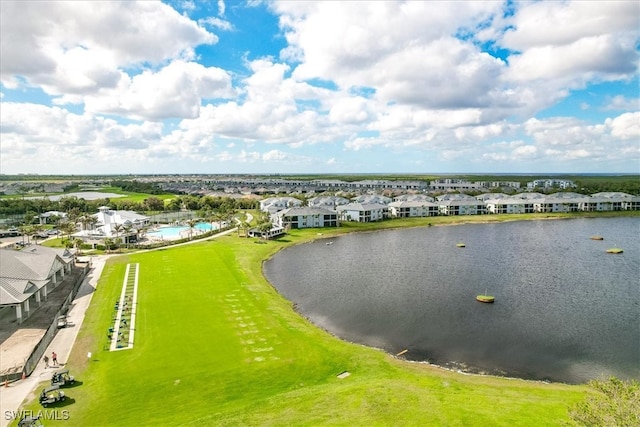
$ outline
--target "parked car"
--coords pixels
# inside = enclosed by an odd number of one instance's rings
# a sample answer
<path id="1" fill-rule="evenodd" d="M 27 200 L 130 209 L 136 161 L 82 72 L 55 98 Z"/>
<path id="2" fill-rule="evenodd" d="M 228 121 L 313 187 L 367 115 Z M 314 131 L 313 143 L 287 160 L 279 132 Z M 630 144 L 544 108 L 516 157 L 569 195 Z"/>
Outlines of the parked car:
<path id="1" fill-rule="evenodd" d="M 47 387 L 41 393 L 39 397 L 39 403 L 45 407 L 51 404 L 62 401 L 66 398 L 65 393 L 61 390 L 59 386 L 55 386 Z"/>
<path id="2" fill-rule="evenodd" d="M 75 383 L 75 378 L 69 374 L 69 369 L 57 371 L 52 374 L 51 383 L 52 386 L 57 386 L 61 387 Z"/>

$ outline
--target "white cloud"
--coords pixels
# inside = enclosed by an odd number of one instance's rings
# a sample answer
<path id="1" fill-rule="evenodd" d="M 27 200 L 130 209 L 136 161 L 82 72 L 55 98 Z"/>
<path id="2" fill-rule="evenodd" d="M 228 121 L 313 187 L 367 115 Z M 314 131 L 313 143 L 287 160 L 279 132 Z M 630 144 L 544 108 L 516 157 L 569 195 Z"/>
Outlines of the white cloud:
<path id="1" fill-rule="evenodd" d="M 355 124 L 364 122 L 371 119 L 371 114 L 368 110 L 368 103 L 366 99 L 357 96 L 355 97 L 347 97 L 337 100 L 330 109 L 329 116 L 330 120 L 335 123 L 346 124 L 351 123 Z"/>
<path id="2" fill-rule="evenodd" d="M 209 3 L 212 15 L 195 22 L 160 2 L 3 2 L 1 19 L 2 137 L 2 165 L 47 163 L 54 155 L 71 163 L 90 158 L 108 172 L 114 163 L 137 170 L 136 160 L 154 166 L 182 161 L 192 164 L 230 163 L 253 167 L 293 168 L 302 165 L 354 165 L 369 169 L 385 162 L 367 160 L 385 151 L 399 168 L 417 164 L 477 165 L 477 170 L 503 170 L 510 168 L 589 167 L 591 161 L 609 165 L 628 165 L 640 157 L 639 100 L 630 88 L 638 78 L 639 17 L 627 2 L 539 2 L 507 4 L 495 2 L 403 2 L 273 2 L 267 6 L 277 13 L 288 47 L 251 60 L 250 50 L 233 52 L 245 62 L 234 64 L 233 72 L 218 68 L 232 60 L 207 47 L 194 52 L 198 46 L 217 43 L 217 37 L 202 26 L 219 30 L 228 43 L 238 39 L 242 8 L 235 6 L 227 19 L 224 0 Z M 588 112 L 589 121 L 574 117 L 547 117 L 563 108 L 558 102 L 593 83 L 606 83 L 566 103 Z M 55 106 L 13 102 L 22 97 L 18 91 L 37 93 Z M 202 13 L 201 4 L 177 1 L 186 12 Z M 550 107 L 558 108 L 541 118 L 536 114 Z M 494 57 L 491 49 L 500 49 L 506 60 Z M 607 120 L 601 115 L 604 110 L 616 112 Z M 514 7 L 514 15 L 503 14 L 506 7 Z M 328 150 L 341 149 L 340 158 Z M 608 98 L 601 93 L 612 87 Z M 237 73 L 243 64 L 247 72 Z"/>
<path id="3" fill-rule="evenodd" d="M 640 112 L 636 112 L 632 113 L 625 113 L 613 119 L 608 119 L 605 123 L 611 130 L 611 135 L 622 140 L 634 140 L 637 144 L 640 140 Z"/>
<path id="4" fill-rule="evenodd" d="M 105 165 L 113 164 L 119 167 L 135 159 L 144 159 L 150 146 L 161 140 L 162 125 L 148 122 L 138 124 L 122 125 L 113 120 L 87 114 L 79 115 L 58 107 L 49 107 L 33 104 L 3 103 L 0 119 L 2 130 L 2 145 L 3 153 L 0 159 L 3 170 L 21 170 L 23 164 L 38 165 L 40 170 L 45 169 L 62 168 L 58 173 L 70 173 L 64 169 L 72 166 L 79 169 L 86 165 L 85 173 L 95 173 L 99 167 L 106 173 Z M 135 167 L 135 161 L 129 165 Z"/>
<path id="5" fill-rule="evenodd" d="M 228 73 L 221 69 L 213 67 L 206 67 L 194 62 L 186 62 L 178 60 L 171 63 L 157 72 L 146 71 L 131 78 L 124 78 L 115 90 L 104 90 L 95 95 L 84 97 L 86 111 L 95 113 L 108 114 L 117 114 L 141 120 L 160 120 L 168 118 L 195 118 L 199 116 L 202 99 L 221 98 L 233 98 L 236 94 L 231 85 L 231 78 Z"/>
<path id="6" fill-rule="evenodd" d="M 216 17 L 208 17 L 198 21 L 200 25 L 208 25 L 212 27 L 220 30 L 227 31 L 233 30 L 233 26 L 230 22 L 220 18 Z"/>
<path id="7" fill-rule="evenodd" d="M 274 161 L 281 161 L 286 160 L 289 158 L 289 154 L 279 150 L 271 150 L 261 155 L 262 156 L 262 160 L 265 161 L 269 162 Z"/>
<path id="8" fill-rule="evenodd" d="M 175 58 L 193 58 L 193 47 L 200 44 L 211 44 L 217 42 L 217 37 L 168 6 L 159 2 L 31 2 L 3 1 L 0 30 L 0 71 L 2 82 L 6 87 L 16 87 L 20 77 L 31 85 L 40 86 L 49 94 L 83 93 L 103 87 L 115 87 L 121 76 L 123 68 L 149 63 L 156 64 Z"/>
<path id="9" fill-rule="evenodd" d="M 510 28 L 505 32 L 502 42 L 504 47 L 518 51 L 524 51 L 533 47 L 548 46 L 563 46 L 570 45 L 580 40 L 608 33 L 631 32 L 637 32 L 640 19 L 637 3 L 629 1 L 612 1 L 603 2 L 577 1 L 549 2 L 528 2 L 516 3 L 517 12 L 511 18 L 507 18 L 505 24 Z"/>
<path id="10" fill-rule="evenodd" d="M 617 95 L 608 100 L 607 104 L 604 107 L 605 110 L 640 110 L 640 98 L 627 98 L 623 95 Z"/>
<path id="11" fill-rule="evenodd" d="M 301 80 L 312 78 L 329 79 L 345 89 L 362 86 L 375 88 L 377 97 L 386 102 L 410 103 L 439 108 L 466 108 L 470 106 L 485 106 L 494 99 L 506 101 L 497 79 L 504 65 L 501 61 L 481 52 L 472 44 L 452 37 L 460 28 L 474 27 L 499 9 L 499 4 L 491 2 L 470 2 L 464 9 L 453 3 L 395 2 L 329 2 L 303 6 L 293 3 L 276 3 L 277 10 L 285 14 L 281 18 L 281 25 L 287 29 L 287 38 L 290 45 L 285 55 L 302 59 L 302 63 L 292 72 L 295 78 Z"/>
<path id="12" fill-rule="evenodd" d="M 583 88 L 594 82 L 628 80 L 637 74 L 639 55 L 637 49 L 640 16 L 636 3 L 625 1 L 592 2 L 584 1 L 565 1 L 561 2 L 542 2 L 516 3 L 516 13 L 500 22 L 506 29 L 502 37 L 497 38 L 497 45 L 515 52 L 508 59 L 510 65 L 502 78 L 519 94 L 529 90 L 529 99 L 521 98 L 528 107 L 525 114 L 533 114 L 569 95 L 570 90 Z"/>

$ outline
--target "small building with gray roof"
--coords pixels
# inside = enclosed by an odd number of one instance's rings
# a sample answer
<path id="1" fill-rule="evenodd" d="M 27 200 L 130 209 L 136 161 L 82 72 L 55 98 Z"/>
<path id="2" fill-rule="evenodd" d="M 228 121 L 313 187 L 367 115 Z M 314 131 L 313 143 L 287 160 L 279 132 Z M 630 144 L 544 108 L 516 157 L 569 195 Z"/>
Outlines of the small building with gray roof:
<path id="1" fill-rule="evenodd" d="M 17 322 L 21 323 L 47 299 L 47 295 L 59 285 L 67 274 L 71 273 L 72 269 L 75 264 L 75 255 L 66 249 L 57 249 L 36 245 L 32 245 L 20 251 L 8 249 L 0 249 L 0 308 L 4 309 L 14 307 Z"/>

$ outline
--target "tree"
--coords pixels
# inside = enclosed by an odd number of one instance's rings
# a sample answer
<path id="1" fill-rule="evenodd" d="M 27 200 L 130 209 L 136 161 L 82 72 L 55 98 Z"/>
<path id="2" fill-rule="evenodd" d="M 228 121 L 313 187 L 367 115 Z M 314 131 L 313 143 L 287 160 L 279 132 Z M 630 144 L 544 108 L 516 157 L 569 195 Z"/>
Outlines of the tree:
<path id="1" fill-rule="evenodd" d="M 187 223 L 189 227 L 189 237 L 190 241 L 192 239 L 193 231 L 198 221 L 198 220 L 194 218 L 189 220 L 188 221 Z"/>
<path id="2" fill-rule="evenodd" d="M 37 244 L 37 239 L 40 238 L 40 234 L 44 229 L 44 227 L 42 225 L 38 224 L 34 225 L 33 224 L 31 232 L 33 233 L 32 236 L 33 239 L 35 244 Z"/>
<path id="3" fill-rule="evenodd" d="M 175 198 L 169 200 L 166 207 L 168 211 L 177 211 L 181 209 L 182 205 L 182 201 L 179 197 L 175 197 Z"/>
<path id="4" fill-rule="evenodd" d="M 240 236 L 242 232 L 242 236 L 247 238 L 248 234 L 248 230 L 250 229 L 251 225 L 246 221 L 241 221 L 238 226 L 237 228 L 238 236 Z"/>
<path id="5" fill-rule="evenodd" d="M 69 238 L 71 234 L 75 232 L 76 230 L 76 224 L 72 222 L 65 222 L 60 224 L 59 229 L 63 235 L 63 237 L 66 233 L 67 238 Z"/>
<path id="6" fill-rule="evenodd" d="M 222 227 L 222 223 L 225 217 L 225 215 L 221 212 L 216 212 L 213 217 L 214 217 L 214 221 L 218 223 L 218 230 L 221 230 Z"/>
<path id="7" fill-rule="evenodd" d="M 111 252 L 110 251 L 114 246 L 114 240 L 110 238 L 104 238 L 103 240 L 105 247 L 105 252 L 107 253 Z"/>
<path id="8" fill-rule="evenodd" d="M 230 227 L 232 227 L 235 219 L 235 215 L 237 214 L 237 210 L 233 208 L 229 209 L 225 212 L 225 221 L 227 222 L 227 226 Z"/>
<path id="9" fill-rule="evenodd" d="M 122 224 L 118 224 L 116 223 L 113 227 L 113 231 L 114 231 L 116 235 L 115 239 L 118 243 L 119 241 L 119 232 L 123 230 L 123 226 Z"/>
<path id="10" fill-rule="evenodd" d="M 132 225 L 128 224 L 123 226 L 124 243 L 127 244 L 126 248 L 127 247 L 128 248 L 128 244 L 130 240 L 130 236 L 133 228 Z"/>
<path id="11" fill-rule="evenodd" d="M 164 209 L 164 201 L 157 197 L 150 197 L 146 199 L 145 199 L 143 203 L 147 210 L 152 211 L 163 211 Z"/>
<path id="12" fill-rule="evenodd" d="M 33 233 L 33 226 L 31 225 L 25 225 L 27 224 L 20 226 L 19 229 L 23 235 L 24 237 L 26 234 L 27 238 L 27 243 L 29 243 L 29 238 Z"/>
<path id="13" fill-rule="evenodd" d="M 76 254 L 79 255 L 81 255 L 81 247 L 84 242 L 82 239 L 78 238 L 74 238 L 71 242 L 72 246 L 76 248 L 77 252 Z"/>
<path id="14" fill-rule="evenodd" d="M 589 393 L 584 401 L 577 403 L 570 411 L 569 415 L 576 424 L 582 426 L 607 426 L 628 427 L 640 425 L 640 384 L 637 380 L 623 381 L 612 376 L 607 380 L 593 380 L 589 384 L 596 392 Z"/>
<path id="15" fill-rule="evenodd" d="M 60 216 L 56 215 L 52 215 L 48 217 L 47 222 L 51 224 L 55 227 L 56 227 L 59 225 L 62 218 Z"/>
<path id="16" fill-rule="evenodd" d="M 273 227 L 271 219 L 268 213 L 262 215 L 261 216 L 258 221 L 257 228 L 261 233 L 262 238 L 266 241 L 268 237 L 268 233 L 272 228 Z"/>

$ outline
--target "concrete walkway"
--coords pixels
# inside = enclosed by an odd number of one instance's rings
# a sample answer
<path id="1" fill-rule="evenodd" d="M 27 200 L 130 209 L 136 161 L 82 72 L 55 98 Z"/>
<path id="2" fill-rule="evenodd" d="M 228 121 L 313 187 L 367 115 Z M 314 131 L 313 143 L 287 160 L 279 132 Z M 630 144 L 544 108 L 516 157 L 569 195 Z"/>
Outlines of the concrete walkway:
<path id="1" fill-rule="evenodd" d="M 52 372 L 63 367 L 71 352 L 72 348 L 84 319 L 85 313 L 89 305 L 108 256 L 91 257 L 91 268 L 80 287 L 68 313 L 68 326 L 58 331 L 47 350 L 45 354 L 51 359 L 51 353 L 56 351 L 60 367 L 46 368 L 42 360 L 31 375 L 25 379 L 10 383 L 6 388 L 4 384 L 0 384 L 0 427 L 6 427 L 13 421 L 13 417 L 24 401 L 37 386 L 43 381 L 50 380 Z"/>

